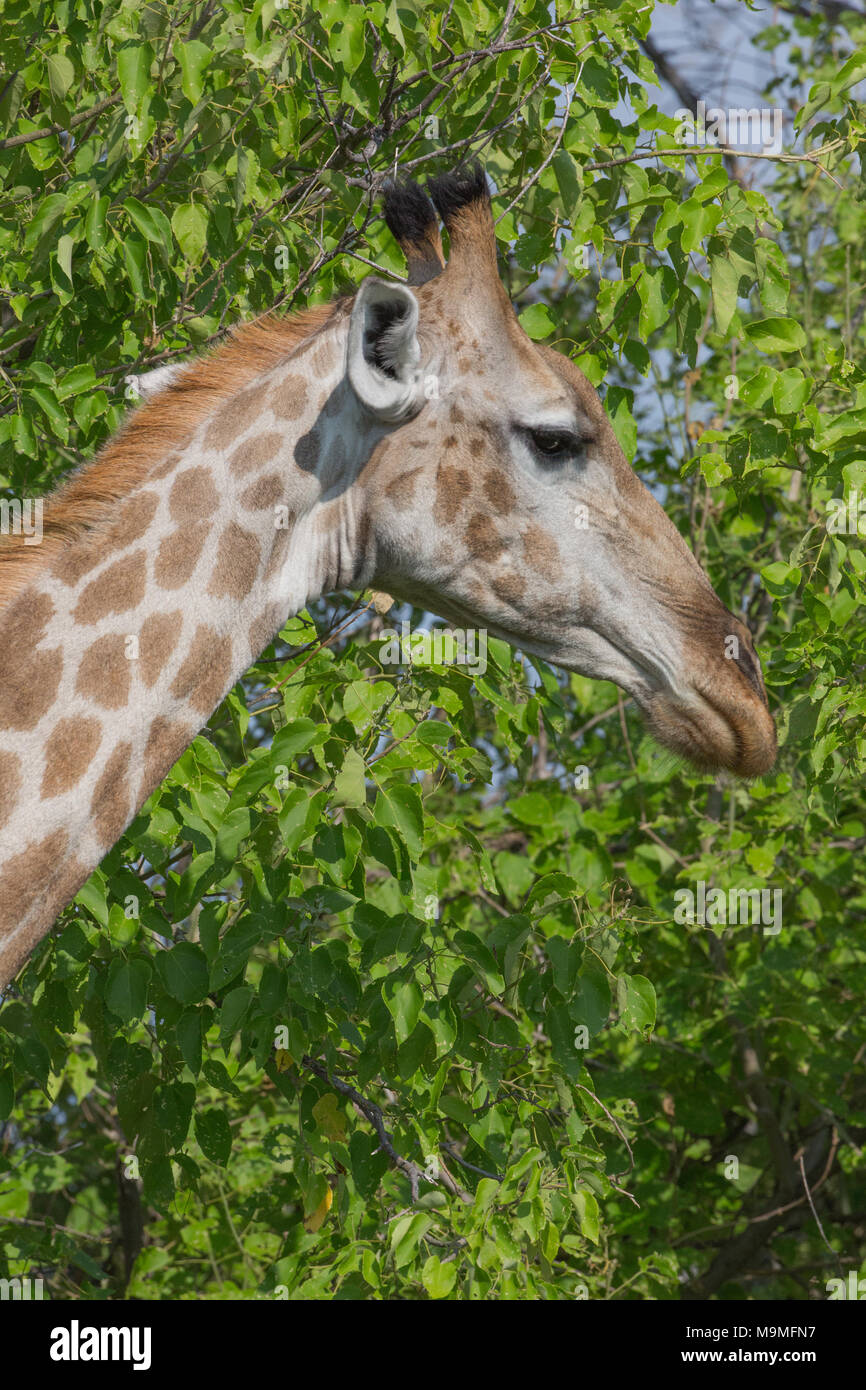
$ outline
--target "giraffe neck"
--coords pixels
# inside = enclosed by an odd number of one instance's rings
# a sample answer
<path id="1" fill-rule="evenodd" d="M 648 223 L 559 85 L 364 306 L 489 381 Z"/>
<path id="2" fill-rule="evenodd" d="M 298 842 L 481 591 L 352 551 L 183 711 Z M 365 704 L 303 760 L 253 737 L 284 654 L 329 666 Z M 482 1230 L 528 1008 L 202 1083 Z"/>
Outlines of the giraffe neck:
<path id="1" fill-rule="evenodd" d="M 182 448 L 168 452 L 90 529 L 51 555 L 0 614 L 0 985 L 14 973 L 234 684 L 291 615 L 322 593 L 369 579 L 366 518 L 352 482 L 376 438 L 342 418 L 352 401 L 344 383 L 346 326 L 343 320 L 258 378 L 203 419 Z"/>

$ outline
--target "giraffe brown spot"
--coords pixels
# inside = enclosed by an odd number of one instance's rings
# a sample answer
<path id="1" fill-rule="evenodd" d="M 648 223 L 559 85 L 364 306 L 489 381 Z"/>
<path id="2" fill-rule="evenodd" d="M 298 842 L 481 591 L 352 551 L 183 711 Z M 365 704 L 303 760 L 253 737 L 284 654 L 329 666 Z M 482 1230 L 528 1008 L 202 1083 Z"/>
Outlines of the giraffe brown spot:
<path id="1" fill-rule="evenodd" d="M 516 496 L 503 474 L 494 470 L 488 470 L 485 475 L 483 485 L 485 494 L 494 512 L 501 516 L 507 515 L 514 510 L 517 504 Z"/>
<path id="2" fill-rule="evenodd" d="M 229 466 L 232 473 L 241 477 L 271 462 L 283 439 L 279 433 L 272 431 L 258 436 L 243 443 L 234 452 L 229 461 Z"/>
<path id="3" fill-rule="evenodd" d="M 76 585 L 82 577 L 101 562 L 109 553 L 125 548 L 141 538 L 150 525 L 157 510 L 159 499 L 157 492 L 147 491 L 135 495 L 126 501 L 106 532 L 94 543 L 94 537 L 86 536 L 62 551 L 54 560 L 51 567 L 52 573 L 68 586 Z"/>
<path id="4" fill-rule="evenodd" d="M 479 613 L 484 613 L 489 601 L 489 593 L 487 587 L 478 582 L 467 584 L 467 598 L 471 606 Z"/>
<path id="5" fill-rule="evenodd" d="M 125 636 L 118 634 L 110 634 L 98 639 L 87 649 L 80 663 L 76 680 L 76 692 L 95 701 L 104 708 L 115 709 L 124 706 L 128 701 L 130 682 L 130 662 L 126 654 Z"/>
<path id="6" fill-rule="evenodd" d="M 182 722 L 171 720 L 163 716 L 159 716 L 151 722 L 143 758 L 144 771 L 135 802 L 136 807 L 140 807 L 181 755 L 194 736 L 195 730 Z"/>
<path id="7" fill-rule="evenodd" d="M 141 538 L 154 519 L 159 500 L 156 492 L 141 492 L 126 501 L 112 523 L 96 543 L 94 537 L 84 537 L 59 553 L 51 566 L 51 571 L 63 584 L 74 585 L 114 550 L 122 550 Z M 176 452 L 171 459 L 177 461 L 179 457 Z M 155 472 L 149 477 L 158 477 Z"/>
<path id="8" fill-rule="evenodd" d="M 397 510 L 402 510 L 407 508 L 412 504 L 418 480 L 424 470 L 420 466 L 414 468 L 407 472 L 399 474 L 389 482 L 385 489 L 386 495 Z"/>
<path id="9" fill-rule="evenodd" d="M 470 552 L 474 557 L 487 561 L 495 560 L 506 548 L 506 543 L 494 526 L 490 516 L 481 512 L 475 512 L 465 526 L 464 536 Z"/>
<path id="10" fill-rule="evenodd" d="M 0 877 L 0 921 L 9 923 L 21 921 L 23 905 L 32 902 L 55 872 L 67 843 L 68 836 L 66 830 L 58 829 L 38 843 L 29 847 L 8 860 Z"/>
<path id="11" fill-rule="evenodd" d="M 470 455 L 474 458 L 478 458 L 484 452 L 486 445 L 485 440 L 479 436 L 473 436 L 469 442 L 469 449 Z"/>
<path id="12" fill-rule="evenodd" d="M 263 584 L 266 586 L 276 573 L 282 568 L 290 542 L 295 515 L 290 511 L 288 519 L 288 528 L 279 528 L 276 533 L 263 578 Z"/>
<path id="13" fill-rule="evenodd" d="M 443 440 L 443 448 L 448 449 L 455 447 L 458 442 L 457 438 L 454 434 L 450 434 Z"/>
<path id="14" fill-rule="evenodd" d="M 467 375 L 471 374 L 474 370 L 474 362 L 469 358 L 465 356 L 459 356 L 457 359 L 457 365 L 458 369 L 462 374 Z"/>
<path id="15" fill-rule="evenodd" d="M 172 472 L 181 461 L 182 455 L 177 452 L 172 452 L 165 459 L 150 470 L 148 476 L 148 480 L 158 480 L 163 478 Z"/>
<path id="16" fill-rule="evenodd" d="M 230 636 L 221 636 L 208 625 L 200 624 L 197 628 L 188 654 L 178 671 L 171 688 L 171 694 L 179 700 L 187 700 L 194 710 L 209 716 L 219 702 L 231 679 L 232 643 Z"/>
<path id="17" fill-rule="evenodd" d="M 84 589 L 72 614 L 76 621 L 85 624 L 95 623 L 105 616 L 116 613 L 123 613 L 136 606 L 144 597 L 146 582 L 146 556 L 144 550 L 140 550 L 114 563 Z"/>
<path id="18" fill-rule="evenodd" d="M 414 439 L 408 442 L 410 447 L 416 449 L 426 449 L 429 445 L 430 440 L 422 439 Z"/>
<path id="19" fill-rule="evenodd" d="M 46 626 L 55 609 L 49 595 L 25 591 L 12 601 L 0 618 L 0 652 L 4 656 L 0 668 L 0 722 L 6 729 L 22 731 L 34 728 L 55 699 L 63 667 L 61 648 L 53 648 L 45 652 L 35 651 L 44 636 Z"/>
<path id="20" fill-rule="evenodd" d="M 157 584 L 164 590 L 177 590 L 187 583 L 196 567 L 210 530 L 210 524 L 204 521 L 190 525 L 181 526 L 161 542 L 154 566 L 154 576 Z"/>
<path id="21" fill-rule="evenodd" d="M 298 418 L 305 407 L 307 399 L 307 385 L 303 377 L 296 374 L 290 374 L 271 392 L 269 403 L 274 414 L 280 419 L 293 420 Z"/>
<path id="22" fill-rule="evenodd" d="M 50 566 L 50 572 L 66 585 L 71 587 L 77 584 L 82 577 L 101 562 L 102 554 L 86 539 L 67 547 L 55 557 Z"/>
<path id="23" fill-rule="evenodd" d="M 527 527 L 522 536 L 525 564 L 547 581 L 554 581 L 560 577 L 561 569 L 561 558 L 558 546 L 551 536 L 539 526 L 532 524 Z"/>
<path id="24" fill-rule="evenodd" d="M 318 431 L 315 427 L 299 439 L 295 446 L 294 453 L 295 462 L 303 469 L 309 471 L 315 468 L 317 463 L 321 446 L 321 439 Z"/>
<path id="25" fill-rule="evenodd" d="M 261 556 L 259 539 L 255 534 L 244 529 L 233 520 L 226 527 L 219 540 L 216 564 L 207 591 L 213 597 L 225 597 L 241 600 L 249 593 L 256 579 Z"/>
<path id="26" fill-rule="evenodd" d="M 512 606 L 518 607 L 525 595 L 526 589 L 525 582 L 517 575 L 512 573 L 494 577 L 491 581 L 491 588 L 494 594 L 502 601 Z"/>
<path id="27" fill-rule="evenodd" d="M 283 497 L 284 483 L 280 476 L 275 474 L 271 474 L 251 484 L 240 496 L 241 505 L 247 510 L 265 510 L 275 505 Z"/>
<path id="28" fill-rule="evenodd" d="M 130 817 L 128 773 L 132 744 L 124 741 L 114 749 L 94 790 L 90 808 L 91 822 L 101 844 L 107 848 L 114 844 L 123 831 Z"/>
<path id="29" fill-rule="evenodd" d="M 437 471 L 437 491 L 433 514 L 434 521 L 438 524 L 448 524 L 452 523 L 472 491 L 472 480 L 468 472 L 455 466 L 444 465 Z"/>
<path id="30" fill-rule="evenodd" d="M 332 359 L 332 355 L 326 347 L 321 346 L 311 355 L 311 366 L 313 373 L 317 379 L 322 380 L 329 376 L 334 366 Z"/>
<path id="31" fill-rule="evenodd" d="M 179 609 L 168 614 L 159 613 L 150 615 L 142 625 L 139 636 L 139 659 L 138 670 L 144 683 L 148 688 L 152 688 L 165 666 L 177 643 L 182 625 L 182 614 Z"/>
<path id="32" fill-rule="evenodd" d="M 141 538 L 151 525 L 159 503 L 159 495 L 151 490 L 135 495 L 126 502 L 104 539 L 100 539 L 98 546 L 89 548 L 95 549 L 100 558 L 111 551 L 125 548 Z"/>
<path id="33" fill-rule="evenodd" d="M 6 751 L 0 751 L 0 830 L 7 821 L 15 805 L 22 783 L 20 767 L 20 760 L 16 754 Z"/>
<path id="34" fill-rule="evenodd" d="M 451 405 L 449 415 L 451 421 L 456 424 L 462 423 L 465 418 L 463 413 L 459 406 L 456 403 Z"/>
<path id="35" fill-rule="evenodd" d="M 193 467 L 186 469 L 178 475 L 172 486 L 169 501 L 169 510 L 174 521 L 178 523 L 193 522 L 213 515 L 218 507 L 218 496 L 210 473 L 205 467 Z"/>
<path id="36" fill-rule="evenodd" d="M 266 392 L 262 386 L 255 386 L 242 391 L 223 404 L 210 423 L 204 436 L 202 443 L 205 449 L 224 449 L 231 444 L 263 414 L 267 407 Z"/>
<path id="37" fill-rule="evenodd" d="M 48 799 L 66 792 L 80 780 L 90 765 L 102 738 L 102 727 L 99 720 L 79 717 L 64 717 L 56 725 L 48 738 L 45 748 L 45 766 L 40 793 L 43 799 Z"/>
<path id="38" fill-rule="evenodd" d="M 277 604 L 271 604 L 264 613 L 251 624 L 249 636 L 250 644 L 250 660 L 255 661 L 270 643 L 280 630 L 286 611 Z"/>

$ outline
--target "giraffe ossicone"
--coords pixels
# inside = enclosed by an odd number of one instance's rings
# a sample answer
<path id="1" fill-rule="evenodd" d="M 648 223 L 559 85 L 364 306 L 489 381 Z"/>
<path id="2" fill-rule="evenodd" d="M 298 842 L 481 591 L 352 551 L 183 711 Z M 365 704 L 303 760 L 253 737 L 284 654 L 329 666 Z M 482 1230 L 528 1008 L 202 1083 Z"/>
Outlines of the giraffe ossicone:
<path id="1" fill-rule="evenodd" d="M 569 359 L 525 336 L 499 277 L 489 197 L 483 172 L 477 168 L 431 181 L 429 198 L 413 184 L 395 183 L 386 193 L 385 216 L 407 259 L 408 284 L 368 276 L 355 296 L 284 319 L 270 316 L 240 328 L 219 350 L 197 361 L 166 365 L 140 381 L 143 402 L 99 455 L 46 501 L 41 544 L 27 546 L 23 535 L 0 536 L 0 986 L 8 982 L 237 680 L 294 613 L 324 592 L 370 586 L 473 629 L 481 627 L 563 668 L 617 683 L 634 697 L 657 738 L 701 767 L 757 776 L 773 765 L 776 733 L 747 627 L 724 607 L 675 527 L 623 456 L 596 392 Z M 434 204 L 449 234 L 446 266 Z"/>

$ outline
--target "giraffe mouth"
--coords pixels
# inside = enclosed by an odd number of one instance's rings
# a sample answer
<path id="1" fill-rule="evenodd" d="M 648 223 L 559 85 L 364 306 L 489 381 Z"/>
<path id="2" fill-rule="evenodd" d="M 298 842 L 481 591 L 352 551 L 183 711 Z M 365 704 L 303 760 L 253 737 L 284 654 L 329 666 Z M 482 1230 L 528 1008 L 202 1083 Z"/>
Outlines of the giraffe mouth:
<path id="1" fill-rule="evenodd" d="M 696 652 L 692 670 L 686 662 L 686 675 L 659 650 L 640 651 L 593 630 L 594 635 L 606 655 L 604 671 L 585 670 L 581 673 L 613 680 L 633 697 L 651 734 L 666 747 L 703 772 L 726 770 L 742 777 L 756 777 L 769 771 L 774 765 L 777 752 L 775 723 L 771 716 L 757 658 L 750 654 L 747 661 L 714 663 L 700 672 Z"/>
<path id="2" fill-rule="evenodd" d="M 650 731 L 667 747 L 686 758 L 701 771 L 727 770 L 741 777 L 755 777 L 769 772 L 775 763 L 777 751 L 775 724 L 765 701 L 750 689 L 737 691 L 734 696 L 724 688 L 714 691 L 692 689 L 685 696 L 672 692 L 659 692 L 647 700 L 638 702 Z"/>

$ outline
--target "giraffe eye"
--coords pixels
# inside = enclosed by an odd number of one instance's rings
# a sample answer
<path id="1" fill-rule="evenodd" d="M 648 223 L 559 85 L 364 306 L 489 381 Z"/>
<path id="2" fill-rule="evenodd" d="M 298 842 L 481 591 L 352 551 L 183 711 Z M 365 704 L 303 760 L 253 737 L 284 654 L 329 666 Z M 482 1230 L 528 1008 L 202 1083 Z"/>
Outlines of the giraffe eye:
<path id="1" fill-rule="evenodd" d="M 581 442 L 577 436 L 569 431 L 555 428 L 530 428 L 528 433 L 532 446 L 537 453 L 550 460 L 560 460 L 573 455 L 579 451 Z"/>

